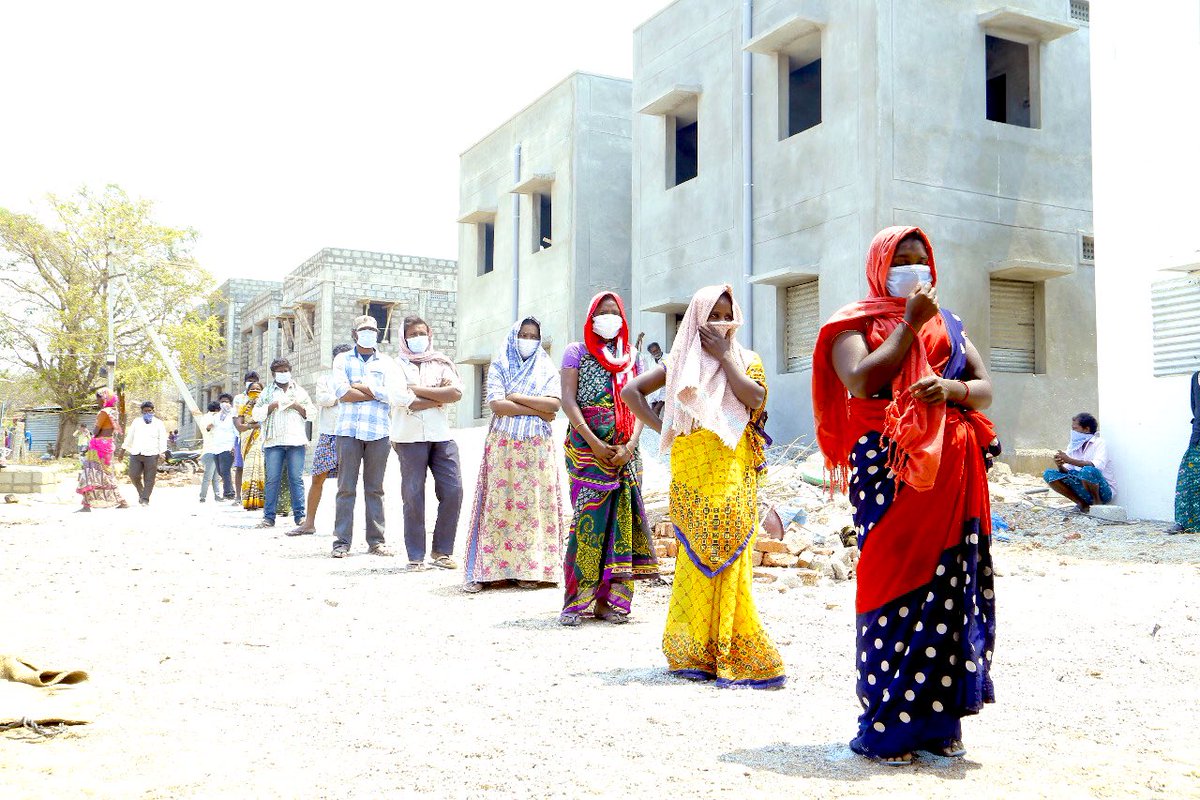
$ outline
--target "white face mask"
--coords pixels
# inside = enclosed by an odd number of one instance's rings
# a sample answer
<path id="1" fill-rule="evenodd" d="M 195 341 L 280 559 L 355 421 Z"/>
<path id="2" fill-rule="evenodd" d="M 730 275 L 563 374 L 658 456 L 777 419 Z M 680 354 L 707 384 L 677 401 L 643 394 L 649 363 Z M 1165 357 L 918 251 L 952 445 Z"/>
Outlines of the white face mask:
<path id="1" fill-rule="evenodd" d="M 407 346 L 412 353 L 417 354 L 423 353 L 428 349 L 429 343 L 429 336 L 417 336 L 406 339 Z"/>
<path id="2" fill-rule="evenodd" d="M 371 329 L 358 330 L 356 341 L 361 348 L 369 350 L 374 349 L 378 343 L 378 331 Z"/>
<path id="3" fill-rule="evenodd" d="M 592 329 L 598 336 L 606 340 L 610 340 L 616 338 L 620 332 L 623 326 L 621 315 L 611 314 L 602 314 L 594 317 L 592 321 Z"/>
<path id="4" fill-rule="evenodd" d="M 220 410 L 224 413 L 229 413 L 232 409 L 232 404 L 228 402 L 224 402 L 220 404 Z"/>
<path id="5" fill-rule="evenodd" d="M 278 384 L 285 386 L 289 384 L 291 380 L 291 372 L 277 372 L 275 375 L 275 379 Z"/>
<path id="6" fill-rule="evenodd" d="M 528 359 L 536 352 L 540 345 L 540 340 L 532 339 L 520 339 L 516 340 L 519 353 L 523 359 Z"/>
<path id="7" fill-rule="evenodd" d="M 890 296 L 903 298 L 908 296 L 919 284 L 932 282 L 932 275 L 928 266 L 922 265 L 908 265 L 906 266 L 894 266 L 889 269 L 886 285 L 887 290 Z"/>

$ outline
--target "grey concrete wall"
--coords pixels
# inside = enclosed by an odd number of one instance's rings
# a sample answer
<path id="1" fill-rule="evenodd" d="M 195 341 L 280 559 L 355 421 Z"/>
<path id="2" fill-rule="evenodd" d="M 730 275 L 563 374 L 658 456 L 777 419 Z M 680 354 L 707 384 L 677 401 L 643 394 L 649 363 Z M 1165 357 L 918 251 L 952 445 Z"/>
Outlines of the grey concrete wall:
<path id="1" fill-rule="evenodd" d="M 1078 264 L 1078 232 L 1091 230 L 1089 48 L 1087 28 L 1037 47 L 1041 78 L 1041 128 L 1027 129 L 985 120 L 985 31 L 978 24 L 979 8 L 950 0 L 912 0 L 899 8 L 892 3 L 781 0 L 755 3 L 756 35 L 797 14 L 821 21 L 822 124 L 781 139 L 779 89 L 781 71 L 777 56 L 754 54 L 754 272 L 816 271 L 823 318 L 866 293 L 864 256 L 872 235 L 887 224 L 921 224 L 933 241 L 939 265 L 941 299 L 967 320 L 969 333 L 986 358 L 989 344 L 989 271 L 1012 258 L 1045 265 L 1067 273 L 1039 284 L 1044 316 L 1042 374 L 996 376 L 997 403 L 992 412 L 1010 448 L 1057 444 L 1069 409 L 1095 406 L 1094 292 L 1091 267 Z M 656 116 L 634 116 L 633 304 L 640 309 L 687 297 L 700 285 L 732 282 L 741 296 L 741 69 L 740 3 L 735 0 L 679 0 L 634 32 L 634 108 L 678 85 L 699 85 L 700 162 L 698 179 L 670 189 L 664 185 L 665 120 Z M 812 433 L 809 371 L 788 374 L 783 360 L 782 287 L 759 286 L 754 291 L 754 342 L 768 369 L 772 436 L 784 440 Z M 1005 5 L 1067 23 L 1068 5 L 1038 0 Z M 670 314 L 641 312 L 637 323 L 652 338 L 667 337 Z"/>
<path id="2" fill-rule="evenodd" d="M 630 82 L 580 73 L 572 75 L 462 154 L 460 161 L 460 212 L 465 215 L 479 209 L 495 208 L 494 271 L 481 275 L 478 254 L 478 225 L 463 223 L 459 232 L 459 352 L 466 388 L 458 413 L 459 425 L 477 424 L 480 399 L 477 380 L 481 365 L 491 360 L 516 318 L 532 315 L 541 319 L 543 338 L 556 360 L 566 344 L 579 338 L 587 302 L 598 287 L 629 292 L 630 171 Z M 520 194 L 519 245 L 520 300 L 516 314 L 512 306 L 513 242 L 512 190 L 518 182 L 513 175 L 513 151 L 519 143 L 522 150 L 521 181 L 552 172 L 552 247 L 534 253 L 534 219 L 531 195 Z"/>

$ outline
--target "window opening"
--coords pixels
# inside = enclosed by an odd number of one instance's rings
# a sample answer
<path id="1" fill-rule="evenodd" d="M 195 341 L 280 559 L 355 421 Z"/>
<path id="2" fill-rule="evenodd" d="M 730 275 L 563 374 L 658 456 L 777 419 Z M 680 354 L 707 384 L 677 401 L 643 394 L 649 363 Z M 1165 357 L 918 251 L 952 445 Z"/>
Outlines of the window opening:
<path id="1" fill-rule="evenodd" d="M 552 202 L 550 194 L 535 194 L 531 197 L 534 216 L 533 225 L 533 253 L 550 248 L 552 244 Z"/>
<path id="2" fill-rule="evenodd" d="M 367 301 L 362 304 L 362 314 L 369 316 L 375 321 L 380 331 L 379 341 L 391 343 L 391 321 L 395 304 L 389 303 Z"/>
<path id="3" fill-rule="evenodd" d="M 986 36 L 986 118 L 991 121 L 1029 128 L 1038 126 L 1036 110 L 1034 54 L 1029 45 L 992 36 Z"/>
<path id="4" fill-rule="evenodd" d="M 1087 0 L 1070 0 L 1070 16 L 1073 21 L 1080 22 L 1086 24 L 1090 23 L 1090 2 Z"/>
<path id="5" fill-rule="evenodd" d="M 786 364 L 786 372 L 801 372 L 811 368 L 813 355 L 821 322 L 819 314 L 819 283 L 815 280 L 787 288 L 785 294 L 785 320 L 784 329 Z"/>
<path id="6" fill-rule="evenodd" d="M 698 106 L 696 101 L 677 108 L 674 114 L 666 117 L 667 139 L 667 187 L 671 188 L 698 177 Z"/>
<path id="7" fill-rule="evenodd" d="M 997 372 L 1010 373 L 1034 373 L 1036 369 L 1036 345 L 1037 339 L 1036 316 L 1036 286 L 1029 282 L 993 279 L 991 283 L 991 368 Z"/>
<path id="8" fill-rule="evenodd" d="M 493 222 L 485 222 L 477 224 L 478 246 L 478 253 L 477 258 L 479 266 L 478 274 L 482 275 L 492 272 L 494 268 L 494 249 L 495 227 Z"/>

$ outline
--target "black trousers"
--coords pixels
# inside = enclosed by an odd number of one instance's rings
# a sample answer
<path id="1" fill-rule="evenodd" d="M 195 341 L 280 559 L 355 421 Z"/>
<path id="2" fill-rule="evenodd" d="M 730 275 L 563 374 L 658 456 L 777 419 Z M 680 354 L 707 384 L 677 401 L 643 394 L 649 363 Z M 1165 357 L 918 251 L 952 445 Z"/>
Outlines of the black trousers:
<path id="1" fill-rule="evenodd" d="M 148 503 L 155 484 L 157 472 L 158 455 L 143 456 L 131 454 L 128 471 L 131 481 L 138 492 L 140 501 Z"/>

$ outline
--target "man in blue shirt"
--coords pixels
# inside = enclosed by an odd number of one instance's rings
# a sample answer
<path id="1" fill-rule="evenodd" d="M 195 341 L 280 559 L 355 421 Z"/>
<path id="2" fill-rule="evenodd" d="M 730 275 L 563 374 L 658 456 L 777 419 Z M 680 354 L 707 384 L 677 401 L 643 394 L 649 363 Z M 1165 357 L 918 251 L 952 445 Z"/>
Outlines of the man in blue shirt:
<path id="1" fill-rule="evenodd" d="M 383 481 L 390 449 L 391 412 L 393 407 L 407 407 L 414 399 L 405 382 L 399 378 L 395 361 L 378 351 L 379 330 L 376 321 L 369 314 L 357 318 L 352 328 L 355 348 L 336 357 L 331 372 L 335 395 L 339 400 L 337 425 L 338 489 L 336 499 L 334 533 L 336 538 L 331 555 L 335 558 L 347 557 L 352 539 L 352 525 L 360 472 L 362 477 L 365 506 L 365 526 L 369 555 L 391 556 L 384 543 Z"/>

